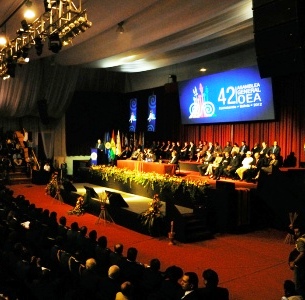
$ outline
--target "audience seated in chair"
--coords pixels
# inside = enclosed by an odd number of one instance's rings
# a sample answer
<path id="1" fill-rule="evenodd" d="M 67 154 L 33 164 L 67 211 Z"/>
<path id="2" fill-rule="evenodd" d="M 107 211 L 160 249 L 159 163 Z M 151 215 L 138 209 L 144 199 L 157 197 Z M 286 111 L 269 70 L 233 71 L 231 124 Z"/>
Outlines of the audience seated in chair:
<path id="1" fill-rule="evenodd" d="M 218 287 L 219 279 L 218 275 L 215 271 L 211 269 L 208 269 L 203 271 L 202 275 L 205 287 L 198 290 L 198 293 L 200 297 L 199 299 L 216 300 L 214 299 L 221 300 L 229 300 L 229 293 L 228 289 L 220 287 Z"/>

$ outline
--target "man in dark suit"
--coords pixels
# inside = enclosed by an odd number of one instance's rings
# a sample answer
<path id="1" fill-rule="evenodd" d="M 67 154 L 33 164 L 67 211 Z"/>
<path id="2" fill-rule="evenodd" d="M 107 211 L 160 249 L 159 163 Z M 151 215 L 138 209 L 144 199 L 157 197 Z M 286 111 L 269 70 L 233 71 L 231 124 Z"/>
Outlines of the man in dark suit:
<path id="1" fill-rule="evenodd" d="M 242 158 L 244 158 L 246 156 L 246 152 L 250 150 L 248 144 L 247 146 L 246 141 L 242 141 L 241 144 L 239 153 Z"/>
<path id="2" fill-rule="evenodd" d="M 229 293 L 228 289 L 220 287 L 218 287 L 219 278 L 217 273 L 213 270 L 212 269 L 208 269 L 204 271 L 203 272 L 202 276 L 204 281 L 205 287 L 203 288 L 198 289 L 198 292 L 200 299 L 211 300 L 229 300 Z"/>
<path id="3" fill-rule="evenodd" d="M 194 160 L 196 151 L 196 147 L 193 141 L 191 141 L 190 144 L 190 146 L 188 150 L 189 159 L 190 161 Z"/>
<path id="4" fill-rule="evenodd" d="M 263 141 L 261 145 L 260 156 L 263 160 L 265 165 L 269 164 L 268 163 L 269 154 L 268 153 L 269 149 L 266 142 Z"/>
<path id="5" fill-rule="evenodd" d="M 213 179 L 219 180 L 222 175 L 224 174 L 224 170 L 229 166 L 231 159 L 230 152 L 226 151 L 224 154 L 224 156 L 219 166 L 214 171 L 214 175 Z"/>
<path id="6" fill-rule="evenodd" d="M 198 165 L 197 167 L 201 176 L 208 175 L 206 172 L 209 165 L 214 159 L 214 157 L 210 151 L 211 150 L 207 150 L 206 152 L 206 156 L 202 159 L 202 164 Z"/>
<path id="7" fill-rule="evenodd" d="M 136 259 L 137 259 L 138 250 L 134 247 L 130 247 L 129 249 L 128 247 L 126 259 L 122 259 L 119 263 L 119 265 L 122 281 L 129 281 L 134 285 L 136 289 L 139 289 L 140 283 L 141 282 L 144 271 L 145 268 L 143 264 L 139 263 Z"/>
<path id="8" fill-rule="evenodd" d="M 223 171 L 226 176 L 230 177 L 235 178 L 235 173 L 237 169 L 240 165 L 240 156 L 236 153 L 238 152 L 233 151 L 232 154 L 232 158 L 230 162 L 230 163 L 227 168 Z"/>
<path id="9" fill-rule="evenodd" d="M 105 163 L 105 158 L 104 160 L 105 152 L 105 146 L 102 142 L 101 139 L 98 139 L 96 146 L 97 152 L 97 164 L 100 165 Z"/>
<path id="10" fill-rule="evenodd" d="M 278 143 L 279 142 L 275 141 L 273 142 L 273 146 L 269 148 L 268 154 L 270 155 L 271 153 L 275 154 L 276 157 L 279 157 L 280 155 L 281 149 L 278 145 Z"/>
<path id="11" fill-rule="evenodd" d="M 197 300 L 202 299 L 201 297 L 200 299 L 197 293 L 198 289 L 198 282 L 199 282 L 197 274 L 193 272 L 185 272 L 180 283 L 182 288 L 182 290 L 178 296 L 177 299 L 191 300 Z"/>
<path id="12" fill-rule="evenodd" d="M 246 181 L 247 182 L 251 182 L 258 174 L 261 168 L 264 164 L 264 162 L 262 158 L 261 158 L 259 153 L 257 151 L 254 155 L 254 157 L 253 161 L 251 165 L 251 168 L 245 171 L 244 174 L 244 178 Z"/>

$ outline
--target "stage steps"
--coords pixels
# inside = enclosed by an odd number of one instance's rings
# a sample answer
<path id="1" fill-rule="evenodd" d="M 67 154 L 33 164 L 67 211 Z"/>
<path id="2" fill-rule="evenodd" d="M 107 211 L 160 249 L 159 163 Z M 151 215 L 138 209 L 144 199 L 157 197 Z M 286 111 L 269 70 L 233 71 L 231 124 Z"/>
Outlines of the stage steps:
<path id="1" fill-rule="evenodd" d="M 28 184 L 32 183 L 32 180 L 31 175 L 27 174 L 27 171 L 26 166 L 17 166 L 15 167 L 15 171 L 14 173 L 11 169 L 8 175 L 8 184 L 12 185 L 17 184 Z"/>

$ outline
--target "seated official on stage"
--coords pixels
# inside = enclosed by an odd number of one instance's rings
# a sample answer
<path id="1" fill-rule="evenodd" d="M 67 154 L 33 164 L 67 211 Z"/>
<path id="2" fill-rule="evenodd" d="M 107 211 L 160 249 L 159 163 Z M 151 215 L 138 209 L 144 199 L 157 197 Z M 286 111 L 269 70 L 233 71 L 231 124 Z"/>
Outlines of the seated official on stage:
<path id="1" fill-rule="evenodd" d="M 195 158 L 196 151 L 196 147 L 193 141 L 191 141 L 190 144 L 188 151 L 189 161 L 193 161 Z"/>
<path id="2" fill-rule="evenodd" d="M 119 154 L 117 159 L 124 160 L 129 159 L 131 157 L 132 153 L 129 147 L 130 146 L 126 146 L 125 148 L 120 155 Z"/>
<path id="3" fill-rule="evenodd" d="M 184 146 L 181 148 L 180 153 L 180 160 L 187 160 L 189 156 L 188 155 L 188 151 L 189 147 L 188 142 L 184 142 Z"/>
<path id="4" fill-rule="evenodd" d="M 172 156 L 170 161 L 167 163 L 172 164 L 178 164 L 178 158 L 177 151 L 175 150 L 173 150 L 171 156 Z"/>
<path id="5" fill-rule="evenodd" d="M 215 159 L 214 160 L 211 164 L 208 165 L 207 172 L 209 176 L 210 174 L 210 178 L 213 178 L 214 177 L 214 173 L 215 169 L 219 167 L 222 161 L 223 157 L 222 158 L 222 153 L 220 152 L 219 151 L 216 155 Z M 213 155 L 214 157 L 214 154 Z"/>
<path id="6" fill-rule="evenodd" d="M 278 169 L 279 162 L 275 154 L 271 152 L 268 164 L 268 166 L 263 166 L 261 169 L 260 174 L 261 176 L 261 173 L 270 174 L 271 174 L 276 170 Z"/>
<path id="7" fill-rule="evenodd" d="M 236 172 L 242 182 L 243 178 L 244 180 L 243 176 L 245 171 L 250 169 L 253 161 L 253 157 L 250 155 L 252 155 L 251 151 L 247 151 L 246 153 L 246 157 L 242 160 L 242 166 L 239 167 L 236 171 Z"/>
<path id="8" fill-rule="evenodd" d="M 240 157 L 237 152 L 233 151 L 232 154 L 232 158 L 229 165 L 228 164 L 227 168 L 223 170 L 225 176 L 235 179 L 236 176 L 235 175 L 236 171 L 240 165 Z"/>
<path id="9" fill-rule="evenodd" d="M 221 162 L 218 168 L 217 166 L 214 171 L 214 175 L 213 179 L 219 180 L 222 175 L 223 177 L 224 171 L 225 170 L 226 170 L 230 163 L 231 159 L 230 152 L 226 151 L 228 152 L 225 152 L 224 157 L 223 157 Z"/>
<path id="10" fill-rule="evenodd" d="M 198 142 L 202 144 L 198 144 L 200 145 L 196 147 L 196 152 L 197 162 L 200 162 L 200 159 L 205 157 L 206 153 L 206 152 L 208 149 L 208 145 L 207 141 L 203 141 L 203 142 L 200 141 Z"/>
<path id="11" fill-rule="evenodd" d="M 228 141 L 227 140 L 226 145 L 223 149 L 223 153 L 227 152 L 230 153 L 231 153 L 232 149 L 232 146 L 230 141 Z"/>
<path id="12" fill-rule="evenodd" d="M 128 159 L 134 160 L 138 160 L 139 157 L 141 153 L 141 148 L 139 147 L 135 150 L 134 150 L 130 158 Z"/>
<path id="13" fill-rule="evenodd" d="M 250 169 L 246 170 L 243 175 L 243 179 L 247 181 L 245 182 L 250 182 L 255 181 L 260 170 L 263 165 L 264 161 L 263 160 L 260 156 L 259 152 L 257 152 L 254 154 L 254 158 L 251 164 Z"/>
<path id="14" fill-rule="evenodd" d="M 205 157 L 202 160 L 202 164 L 198 165 L 197 167 L 201 176 L 208 175 L 207 170 L 208 166 L 213 162 L 214 158 L 210 150 L 207 150 L 206 153 Z"/>
<path id="15" fill-rule="evenodd" d="M 150 162 L 154 162 L 158 159 L 157 158 L 155 154 L 152 149 L 147 149 L 147 153 L 146 156 L 145 161 Z"/>

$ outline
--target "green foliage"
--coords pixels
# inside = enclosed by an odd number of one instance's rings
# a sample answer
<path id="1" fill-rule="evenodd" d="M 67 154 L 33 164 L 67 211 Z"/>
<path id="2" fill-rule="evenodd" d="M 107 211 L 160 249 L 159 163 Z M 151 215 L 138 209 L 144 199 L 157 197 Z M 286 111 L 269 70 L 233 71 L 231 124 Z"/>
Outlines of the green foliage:
<path id="1" fill-rule="evenodd" d="M 190 179 L 185 178 L 177 176 L 173 176 L 166 174 L 151 173 L 147 173 L 136 171 L 129 170 L 125 168 L 120 168 L 109 166 L 92 166 L 90 169 L 91 174 L 96 175 L 107 181 L 111 178 L 115 181 L 119 181 L 124 183 L 128 183 L 131 185 L 132 182 L 141 185 L 145 188 L 150 188 L 151 190 L 155 190 L 159 189 L 160 195 L 164 189 L 170 190 L 173 194 L 180 188 L 182 188 L 184 193 L 189 193 L 190 197 L 194 200 L 196 195 L 201 194 L 205 195 L 207 190 L 210 186 L 207 181 Z"/>

